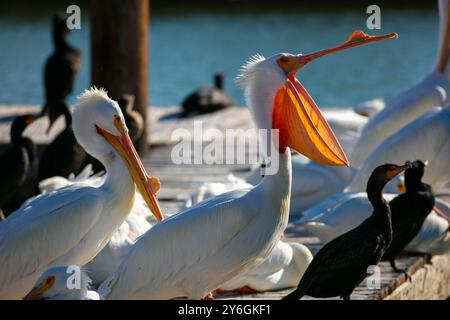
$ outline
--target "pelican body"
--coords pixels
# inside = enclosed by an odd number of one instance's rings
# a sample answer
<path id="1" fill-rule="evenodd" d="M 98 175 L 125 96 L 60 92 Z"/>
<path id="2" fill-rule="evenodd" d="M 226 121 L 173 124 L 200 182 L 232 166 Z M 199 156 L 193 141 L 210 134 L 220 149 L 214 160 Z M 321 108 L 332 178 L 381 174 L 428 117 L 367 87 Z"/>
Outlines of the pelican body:
<path id="1" fill-rule="evenodd" d="M 298 243 L 287 243 L 280 240 L 264 261 L 256 267 L 245 274 L 229 281 L 223 284 L 215 291 L 219 294 L 225 291 L 231 291 L 239 293 L 273 291 L 293 287 L 298 283 L 306 268 L 312 259 L 312 254 L 306 246 Z M 250 188 L 254 187 L 231 174 L 227 178 L 229 183 L 206 183 L 199 188 L 199 192 L 193 196 L 190 202 L 189 207 L 214 196 L 216 196 L 232 190 L 243 188 Z"/>
<path id="2" fill-rule="evenodd" d="M 118 105 L 101 90 L 92 89 L 81 96 L 73 114 L 73 129 L 77 140 L 84 149 L 102 162 L 107 169 L 107 176 L 104 183 L 98 187 L 73 185 L 38 197 L 28 202 L 0 223 L 0 260 L 2 264 L 0 271 L 0 299 L 19 299 L 29 292 L 40 275 L 50 267 L 60 265 L 84 265 L 97 255 L 109 241 L 113 233 L 123 222 L 132 208 L 136 185 L 154 214 L 159 219 L 163 219 L 155 194 L 158 189 L 157 179 L 148 176 L 129 138 L 123 116 Z"/>

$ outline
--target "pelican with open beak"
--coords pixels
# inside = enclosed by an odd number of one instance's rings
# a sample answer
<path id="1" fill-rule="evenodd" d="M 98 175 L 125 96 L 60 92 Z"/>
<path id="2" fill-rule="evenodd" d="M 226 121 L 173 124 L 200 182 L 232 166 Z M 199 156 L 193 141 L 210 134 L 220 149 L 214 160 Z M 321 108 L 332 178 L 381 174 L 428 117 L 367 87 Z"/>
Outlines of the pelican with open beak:
<path id="1" fill-rule="evenodd" d="M 393 34 L 374 38 L 357 31 L 341 46 L 307 55 L 297 55 L 279 54 L 268 59 L 258 56 L 245 65 L 237 81 L 244 87 L 248 104 L 259 129 L 266 130 L 279 129 L 279 135 L 270 135 L 275 147 L 275 154 L 270 158 L 279 164 L 277 170 L 268 175 L 255 187 L 235 190 L 209 199 L 161 222 L 142 235 L 111 278 L 104 283 L 100 289 L 107 299 L 166 299 L 179 297 L 198 298 L 211 297 L 210 292 L 225 282 L 245 273 L 263 261 L 277 244 L 288 222 L 291 184 L 291 161 L 290 148 L 294 148 L 314 161 L 329 165 L 348 165 L 347 159 L 335 136 L 312 99 L 295 77 L 296 73 L 307 63 L 321 56 L 347 48 L 396 36 Z"/>
<path id="2" fill-rule="evenodd" d="M 60 265 L 84 265 L 93 259 L 109 241 L 113 233 L 123 222 L 129 213 L 133 205 L 136 187 L 140 191 L 148 206 L 158 220 L 163 220 L 163 215 L 157 202 L 156 193 L 160 187 L 158 179 L 147 174 L 132 143 L 120 109 L 117 103 L 109 98 L 103 90 L 91 89 L 80 97 L 73 113 L 73 129 L 77 140 L 86 151 L 103 163 L 108 175 L 101 186 L 73 185 L 39 197 L 28 202 L 0 224 L 0 260 L 2 264 L 0 271 L 0 299 L 19 299 L 25 296 L 42 273 L 50 267 Z"/>

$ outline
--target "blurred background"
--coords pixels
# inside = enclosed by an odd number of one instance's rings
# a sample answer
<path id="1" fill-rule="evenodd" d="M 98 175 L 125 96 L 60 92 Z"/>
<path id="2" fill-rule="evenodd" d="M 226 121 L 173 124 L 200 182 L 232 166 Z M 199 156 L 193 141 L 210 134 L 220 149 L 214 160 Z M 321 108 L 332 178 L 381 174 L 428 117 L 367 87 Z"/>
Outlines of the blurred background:
<path id="1" fill-rule="evenodd" d="M 312 51 L 340 43 L 356 28 L 372 34 L 395 32 L 399 33 L 399 39 L 362 47 L 325 58 L 317 64 L 308 65 L 298 76 L 320 107 L 347 107 L 378 96 L 388 100 L 423 78 L 432 67 L 436 57 L 437 43 L 438 13 L 435 1 L 325 1 L 250 1 L 225 0 L 203 1 L 198 0 L 180 1 L 151 0 L 149 38 L 149 104 L 157 106 L 179 105 L 187 94 L 197 87 L 212 83 L 213 73 L 220 72 L 225 75 L 225 89 L 239 106 L 244 104 L 243 94 L 233 81 L 240 67 L 249 56 L 258 53 L 268 56 L 281 51 L 295 53 Z M 0 8 L 0 104 L 42 104 L 44 100 L 43 93 L 42 73 L 45 60 L 52 50 L 51 33 L 51 18 L 56 11 L 64 12 L 69 4 L 78 4 L 81 9 L 82 28 L 69 33 L 69 42 L 83 53 L 83 65 L 68 103 L 73 103 L 77 95 L 90 85 L 89 1 L 85 1 L 27 0 L 1 0 Z M 371 3 L 381 6 L 381 30 L 367 30 L 366 23 L 368 16 L 366 9 Z"/>

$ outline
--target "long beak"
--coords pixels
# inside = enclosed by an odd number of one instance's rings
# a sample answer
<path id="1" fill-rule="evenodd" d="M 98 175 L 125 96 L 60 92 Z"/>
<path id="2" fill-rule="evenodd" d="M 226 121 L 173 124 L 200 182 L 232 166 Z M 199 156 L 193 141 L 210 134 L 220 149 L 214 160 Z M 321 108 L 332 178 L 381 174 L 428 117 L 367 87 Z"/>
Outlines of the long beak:
<path id="1" fill-rule="evenodd" d="M 315 52 L 310 54 L 288 57 L 278 63 L 280 67 L 288 76 L 286 84 L 279 89 L 275 97 L 273 113 L 273 128 L 279 129 L 280 141 L 280 149 L 287 147 L 291 147 L 316 162 L 327 165 L 343 165 L 350 166 L 347 158 L 334 133 L 331 129 L 314 101 L 307 91 L 295 77 L 295 75 L 306 63 L 325 55 L 349 48 L 397 36 L 395 33 L 379 36 L 371 36 L 366 34 L 361 31 L 355 31 L 343 45 Z"/>
<path id="2" fill-rule="evenodd" d="M 55 277 L 51 276 L 37 286 L 32 289 L 23 299 L 24 300 L 39 300 L 43 299 L 43 294 L 53 286 L 55 282 Z"/>
<path id="3" fill-rule="evenodd" d="M 327 49 L 322 50 L 312 53 L 304 55 L 300 55 L 298 58 L 300 64 L 304 65 L 320 57 L 343 50 L 358 46 L 367 44 L 387 39 L 394 38 L 398 38 L 398 33 L 393 33 L 376 36 L 369 35 L 360 30 L 358 30 L 353 32 L 345 42 L 341 45 Z"/>
<path id="4" fill-rule="evenodd" d="M 407 169 L 411 168 L 412 167 L 412 163 L 410 161 L 406 161 L 404 165 L 400 166 L 398 166 L 394 169 L 389 172 L 388 174 L 388 178 L 391 179 L 392 179 Z"/>
<path id="5" fill-rule="evenodd" d="M 139 157 L 127 132 L 121 129 L 118 129 L 122 136 L 116 136 L 97 126 L 97 132 L 103 136 L 121 156 L 125 162 L 132 177 L 138 189 L 155 217 L 160 221 L 164 219 L 164 217 L 161 211 L 156 195 L 157 192 L 160 188 L 160 184 L 158 179 L 154 177 L 150 177 L 147 173 Z"/>
<path id="6" fill-rule="evenodd" d="M 50 116 L 48 117 L 49 121 L 49 124 L 47 129 L 46 132 L 47 136 L 49 134 L 53 126 L 57 119 L 57 118 Z"/>
<path id="7" fill-rule="evenodd" d="M 43 296 L 43 292 L 41 287 L 34 287 L 24 298 L 23 296 L 23 300 L 41 300 Z"/>
<path id="8" fill-rule="evenodd" d="M 35 114 L 29 114 L 26 119 L 26 125 L 29 125 L 35 121 L 35 120 L 39 118 L 39 115 Z"/>

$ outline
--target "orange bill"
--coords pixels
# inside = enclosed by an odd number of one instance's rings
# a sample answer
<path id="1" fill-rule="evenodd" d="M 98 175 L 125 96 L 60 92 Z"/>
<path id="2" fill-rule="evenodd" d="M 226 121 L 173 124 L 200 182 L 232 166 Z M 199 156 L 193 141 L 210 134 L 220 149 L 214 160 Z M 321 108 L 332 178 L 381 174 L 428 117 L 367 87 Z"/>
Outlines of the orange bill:
<path id="1" fill-rule="evenodd" d="M 160 221 L 164 218 L 157 200 L 156 194 L 160 187 L 159 180 L 155 177 L 150 177 L 147 173 L 141 161 L 127 132 L 123 127 L 122 122 L 118 116 L 114 120 L 115 125 L 121 134 L 121 136 L 114 135 L 100 127 L 96 126 L 97 132 L 105 138 L 122 157 L 138 189 L 155 217 Z"/>
<path id="2" fill-rule="evenodd" d="M 369 35 L 360 30 L 358 30 L 353 32 L 345 42 L 341 45 L 327 49 L 321 50 L 310 54 L 304 55 L 300 58 L 303 60 L 303 64 L 305 64 L 320 57 L 325 55 L 354 47 L 392 38 L 398 38 L 398 33 L 391 33 L 377 36 Z"/>
<path id="3" fill-rule="evenodd" d="M 355 31 L 350 36 L 343 44 L 329 49 L 322 50 L 306 55 L 302 55 L 282 56 L 277 62 L 279 66 L 285 73 L 287 77 L 287 83 L 279 89 L 274 100 L 273 119 L 273 128 L 279 129 L 280 143 L 280 149 L 291 147 L 316 162 L 327 165 L 349 165 L 347 158 L 335 135 L 331 129 L 314 101 L 307 91 L 295 77 L 296 74 L 305 64 L 322 56 L 357 46 L 391 38 L 396 38 L 398 34 L 394 33 L 385 35 L 375 36 L 368 35 L 361 31 Z"/>
<path id="4" fill-rule="evenodd" d="M 336 137 L 313 100 L 297 79 L 293 81 L 289 80 L 276 94 L 273 115 L 273 127 L 279 130 L 280 149 L 291 147 L 316 162 L 327 165 L 349 165 L 347 158 Z"/>
<path id="5" fill-rule="evenodd" d="M 55 283 L 56 279 L 55 276 L 49 276 L 44 280 L 37 286 L 32 289 L 23 299 L 24 300 L 39 300 L 43 299 L 43 296 L 46 291 L 52 288 Z"/>

